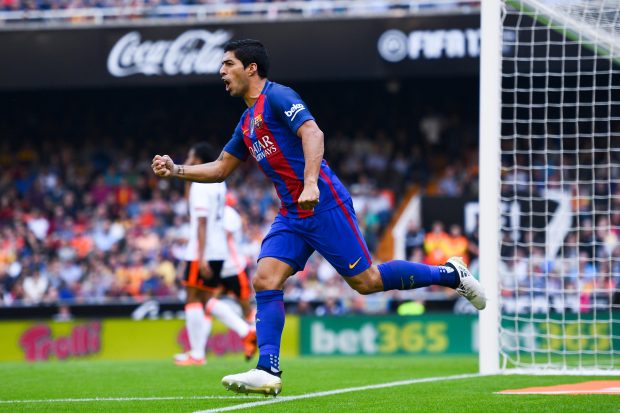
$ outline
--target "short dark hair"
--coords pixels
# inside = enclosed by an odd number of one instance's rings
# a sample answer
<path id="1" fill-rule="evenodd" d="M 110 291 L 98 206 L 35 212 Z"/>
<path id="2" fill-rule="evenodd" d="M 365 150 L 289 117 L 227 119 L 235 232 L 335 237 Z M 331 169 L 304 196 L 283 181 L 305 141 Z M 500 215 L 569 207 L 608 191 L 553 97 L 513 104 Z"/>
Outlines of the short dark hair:
<path id="1" fill-rule="evenodd" d="M 256 63 L 258 70 L 258 74 L 261 78 L 265 78 L 268 76 L 269 66 L 269 58 L 265 46 L 260 41 L 251 39 L 244 39 L 240 40 L 229 41 L 224 47 L 224 51 L 227 52 L 231 51 L 235 53 L 236 58 L 240 60 L 245 68 L 252 63 Z"/>
<path id="2" fill-rule="evenodd" d="M 200 142 L 193 145 L 191 149 L 194 151 L 194 156 L 204 163 L 211 161 L 215 159 L 213 147 L 209 143 L 205 142 Z"/>

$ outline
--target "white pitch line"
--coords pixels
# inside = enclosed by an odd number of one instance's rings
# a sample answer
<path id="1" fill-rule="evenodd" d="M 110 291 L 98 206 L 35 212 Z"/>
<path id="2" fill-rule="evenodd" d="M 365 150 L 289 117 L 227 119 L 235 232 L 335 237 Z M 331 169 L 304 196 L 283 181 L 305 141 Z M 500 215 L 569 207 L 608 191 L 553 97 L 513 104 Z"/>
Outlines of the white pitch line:
<path id="1" fill-rule="evenodd" d="M 321 397 L 359 391 L 378 389 L 422 383 L 453 380 L 477 377 L 482 376 L 478 373 L 473 373 L 469 374 L 465 374 L 448 376 L 414 379 L 377 384 L 358 387 L 354 387 L 318 392 L 292 396 L 277 397 L 269 400 L 246 403 L 219 408 L 197 411 L 193 413 L 212 413 L 239 410 L 262 406 L 271 404 L 304 399 Z"/>
<path id="2" fill-rule="evenodd" d="M 0 400 L 0 404 L 14 404 L 37 403 L 69 403 L 92 402 L 105 402 L 109 401 L 114 402 L 139 401 L 165 401 L 188 400 L 198 400 L 213 399 L 228 400 L 233 399 L 238 400 L 240 396 L 166 396 L 162 397 L 107 397 L 85 398 L 73 398 L 51 399 L 16 400 Z M 246 397 L 255 399 L 262 398 L 265 396 L 244 396 Z"/>

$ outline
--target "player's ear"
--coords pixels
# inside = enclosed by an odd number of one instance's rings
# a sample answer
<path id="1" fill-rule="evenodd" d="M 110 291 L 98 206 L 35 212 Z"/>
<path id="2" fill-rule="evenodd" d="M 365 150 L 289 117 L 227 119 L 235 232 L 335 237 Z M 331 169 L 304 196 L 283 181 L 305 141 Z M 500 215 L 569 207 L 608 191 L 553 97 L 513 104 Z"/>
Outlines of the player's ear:
<path id="1" fill-rule="evenodd" d="M 247 68 L 249 75 L 252 76 L 256 75 L 257 73 L 258 68 L 256 63 L 250 63 Z"/>

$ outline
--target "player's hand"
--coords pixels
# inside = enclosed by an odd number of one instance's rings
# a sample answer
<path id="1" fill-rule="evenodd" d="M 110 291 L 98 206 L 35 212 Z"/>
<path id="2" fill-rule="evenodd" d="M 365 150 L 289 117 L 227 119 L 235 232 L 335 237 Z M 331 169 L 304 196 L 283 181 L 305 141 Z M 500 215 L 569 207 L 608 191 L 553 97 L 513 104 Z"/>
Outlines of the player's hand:
<path id="1" fill-rule="evenodd" d="M 212 269 L 209 264 L 208 261 L 201 261 L 199 267 L 199 269 L 201 276 L 208 279 L 212 277 L 213 273 Z"/>
<path id="2" fill-rule="evenodd" d="M 175 165 L 171 158 L 167 155 L 156 155 L 152 161 L 152 169 L 155 174 L 160 177 L 168 177 L 172 176 L 174 169 Z"/>
<path id="3" fill-rule="evenodd" d="M 320 193 L 319 189 L 317 184 L 312 184 L 310 185 L 304 185 L 304 188 L 298 199 L 299 207 L 303 210 L 312 210 L 319 203 Z"/>

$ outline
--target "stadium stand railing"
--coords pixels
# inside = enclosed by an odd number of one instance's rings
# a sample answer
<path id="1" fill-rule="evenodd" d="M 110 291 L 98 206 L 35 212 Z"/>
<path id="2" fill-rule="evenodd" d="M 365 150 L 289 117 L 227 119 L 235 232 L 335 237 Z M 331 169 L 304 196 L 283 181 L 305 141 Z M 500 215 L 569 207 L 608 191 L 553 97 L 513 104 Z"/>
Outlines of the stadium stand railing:
<path id="1" fill-rule="evenodd" d="M 340 0 L 290 1 L 270 2 L 242 2 L 236 3 L 220 2 L 213 4 L 179 4 L 178 0 L 152 0 L 144 2 L 139 1 L 128 4 L 119 0 L 113 0 L 107 3 L 91 0 L 64 3 L 54 0 L 37 2 L 20 0 L 8 0 L 0 4 L 0 27 L 5 26 L 11 28 L 16 24 L 62 24 L 105 24 L 109 22 L 138 22 L 158 20 L 178 20 L 203 22 L 217 20 L 245 20 L 268 19 L 272 20 L 294 18 L 364 17 L 373 16 L 396 16 L 416 14 L 466 14 L 479 12 L 480 2 L 474 1 L 434 0 L 376 0 L 370 1 Z"/>

